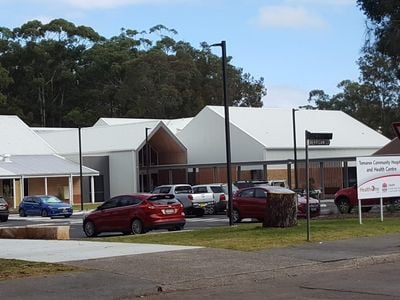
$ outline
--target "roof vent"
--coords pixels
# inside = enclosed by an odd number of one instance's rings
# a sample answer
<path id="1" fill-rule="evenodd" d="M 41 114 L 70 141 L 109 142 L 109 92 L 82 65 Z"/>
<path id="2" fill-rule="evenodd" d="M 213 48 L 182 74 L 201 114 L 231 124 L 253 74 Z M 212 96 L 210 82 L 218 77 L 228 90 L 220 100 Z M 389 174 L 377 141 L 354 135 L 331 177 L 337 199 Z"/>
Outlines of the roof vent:
<path id="1" fill-rule="evenodd" d="M 10 157 L 12 156 L 9 154 L 4 154 L 3 157 L 4 162 L 12 162 Z"/>

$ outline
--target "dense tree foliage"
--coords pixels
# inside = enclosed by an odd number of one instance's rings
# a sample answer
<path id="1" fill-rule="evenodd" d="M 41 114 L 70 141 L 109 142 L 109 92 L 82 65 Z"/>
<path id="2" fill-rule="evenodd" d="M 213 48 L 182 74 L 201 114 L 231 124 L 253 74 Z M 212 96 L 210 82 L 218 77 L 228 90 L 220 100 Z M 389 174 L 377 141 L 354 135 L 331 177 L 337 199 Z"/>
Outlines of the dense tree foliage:
<path id="1" fill-rule="evenodd" d="M 176 41 L 171 37 L 177 32 L 160 25 L 150 28 L 148 32 L 126 29 L 122 29 L 119 35 L 106 39 L 89 27 L 79 26 L 62 19 L 56 19 L 45 25 L 35 19 L 13 30 L 0 26 L 0 114 L 16 114 L 32 126 L 75 126 L 92 125 L 99 117 L 174 118 L 193 116 L 206 105 L 223 105 L 221 58 L 213 54 L 204 42 L 198 50 L 186 42 Z M 229 99 L 234 106 L 262 106 L 261 98 L 267 93 L 262 78 L 255 79 L 241 69 L 229 64 L 229 57 L 227 67 Z M 154 36 L 158 36 L 155 41 L 150 40 Z"/>
<path id="2" fill-rule="evenodd" d="M 343 80 L 338 86 L 342 91 L 332 96 L 327 95 L 323 90 L 314 90 L 310 92 L 309 103 L 315 103 L 315 107 L 319 109 L 329 109 L 342 110 L 376 130 L 389 137 L 393 137 L 394 133 L 390 125 L 395 121 L 400 121 L 400 6 L 400 2 L 396 0 L 357 0 L 358 4 L 370 20 L 369 24 L 373 37 L 369 36 L 363 49 L 363 54 L 358 61 L 360 72 L 360 77 L 358 81 Z"/>

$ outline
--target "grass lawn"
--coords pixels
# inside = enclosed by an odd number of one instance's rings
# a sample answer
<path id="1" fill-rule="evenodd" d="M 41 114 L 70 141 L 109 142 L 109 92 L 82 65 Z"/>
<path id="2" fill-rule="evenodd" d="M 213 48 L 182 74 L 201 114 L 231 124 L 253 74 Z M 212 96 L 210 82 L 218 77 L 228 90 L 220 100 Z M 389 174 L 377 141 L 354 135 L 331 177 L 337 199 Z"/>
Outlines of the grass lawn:
<path id="1" fill-rule="evenodd" d="M 300 219 L 298 226 L 287 228 L 263 228 L 261 223 L 241 224 L 230 227 L 223 227 L 191 231 L 174 232 L 168 233 L 162 232 L 155 234 L 120 236 L 91 238 L 91 240 L 96 241 L 139 243 L 172 244 L 176 245 L 199 246 L 239 250 L 244 251 L 254 251 L 272 248 L 284 247 L 306 243 L 306 220 Z M 345 219 L 317 219 L 311 221 L 311 228 L 310 232 L 311 242 L 315 242 L 373 236 L 383 235 L 393 233 L 400 233 L 400 218 L 394 217 L 386 217 L 382 223 L 379 218 L 374 218 L 364 219 L 362 225 L 359 225 L 357 218 Z"/>
<path id="2" fill-rule="evenodd" d="M 0 259 L 0 281 L 3 280 L 13 279 L 25 277 L 46 275 L 50 275 L 63 272 L 82 271 L 82 269 L 76 267 L 59 264 L 54 264 L 38 262 L 33 262 L 21 260 L 9 259 Z"/>

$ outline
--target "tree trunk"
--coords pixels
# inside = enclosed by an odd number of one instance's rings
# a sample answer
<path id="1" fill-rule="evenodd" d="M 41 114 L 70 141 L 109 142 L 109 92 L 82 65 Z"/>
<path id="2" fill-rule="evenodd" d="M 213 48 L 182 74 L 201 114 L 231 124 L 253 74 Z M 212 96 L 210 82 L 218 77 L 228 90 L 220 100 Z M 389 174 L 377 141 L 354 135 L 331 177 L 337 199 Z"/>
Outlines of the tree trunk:
<path id="1" fill-rule="evenodd" d="M 295 193 L 274 193 L 268 192 L 266 209 L 263 227 L 291 227 L 297 225 L 297 209 L 296 204 Z"/>

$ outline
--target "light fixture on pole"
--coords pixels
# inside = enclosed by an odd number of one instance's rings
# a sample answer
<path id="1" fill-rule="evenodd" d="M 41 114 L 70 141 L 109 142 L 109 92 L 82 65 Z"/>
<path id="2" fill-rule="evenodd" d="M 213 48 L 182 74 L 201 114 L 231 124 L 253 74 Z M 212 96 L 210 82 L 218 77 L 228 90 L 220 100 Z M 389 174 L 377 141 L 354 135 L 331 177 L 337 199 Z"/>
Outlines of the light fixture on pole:
<path id="1" fill-rule="evenodd" d="M 221 43 L 212 44 L 210 47 L 219 46 L 222 50 L 222 64 L 223 86 L 224 107 L 225 121 L 225 129 L 226 151 L 226 162 L 227 174 L 228 196 L 228 204 L 229 226 L 233 225 L 233 203 L 231 169 L 231 159 L 230 136 L 230 131 L 229 110 L 229 106 L 227 96 L 227 84 L 226 61 L 226 42 L 221 40 Z"/>
<path id="2" fill-rule="evenodd" d="M 147 191 L 151 192 L 150 191 L 150 183 L 151 185 L 150 176 L 150 172 L 149 168 L 150 164 L 149 150 L 148 139 L 148 132 L 151 128 L 146 127 L 145 130 L 145 154 L 146 162 L 145 160 L 146 168 L 147 186 Z"/>

